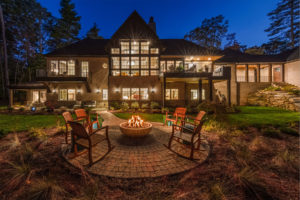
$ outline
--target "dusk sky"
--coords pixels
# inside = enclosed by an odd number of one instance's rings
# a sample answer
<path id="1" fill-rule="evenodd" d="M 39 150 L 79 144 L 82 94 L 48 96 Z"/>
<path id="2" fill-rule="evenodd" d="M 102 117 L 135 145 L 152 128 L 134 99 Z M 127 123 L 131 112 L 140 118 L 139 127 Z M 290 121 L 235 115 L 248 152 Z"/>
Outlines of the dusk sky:
<path id="1" fill-rule="evenodd" d="M 200 25 L 203 18 L 208 18 L 222 14 L 229 20 L 229 33 L 236 33 L 238 41 L 248 46 L 260 45 L 268 40 L 267 35 L 264 31 L 269 25 L 270 22 L 266 14 L 275 8 L 278 0 L 199 0 L 73 0 L 76 6 L 76 10 L 81 17 L 81 21 L 82 29 L 80 34 L 83 36 L 95 21 L 100 29 L 100 35 L 109 39 L 112 35 L 135 9 L 145 20 L 148 24 L 149 17 L 153 16 L 157 26 L 157 33 L 160 38 L 183 38 L 186 33 L 191 30 Z M 55 16 L 59 17 L 60 0 L 37 0 Z"/>

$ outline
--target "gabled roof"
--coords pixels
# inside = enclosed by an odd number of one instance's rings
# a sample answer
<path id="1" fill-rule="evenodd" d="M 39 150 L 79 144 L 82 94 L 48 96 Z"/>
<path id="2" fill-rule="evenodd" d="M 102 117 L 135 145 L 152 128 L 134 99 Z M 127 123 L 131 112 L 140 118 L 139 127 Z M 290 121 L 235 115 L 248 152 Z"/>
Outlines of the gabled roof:
<path id="1" fill-rule="evenodd" d="M 126 38 L 132 39 L 130 38 L 143 39 L 148 38 L 159 39 L 157 35 L 144 20 L 137 12 L 138 11 L 133 11 L 133 12 L 125 21 L 113 35 L 111 38 L 111 40 L 120 39 L 128 39 Z"/>
<path id="2" fill-rule="evenodd" d="M 205 48 L 198 45 L 190 41 L 188 41 L 184 39 L 160 39 L 161 42 L 163 47 L 164 47 L 164 51 L 161 52 L 161 55 L 205 55 L 220 54 L 217 52 L 213 52 L 215 53 L 210 52 Z"/>
<path id="3" fill-rule="evenodd" d="M 108 54 L 105 51 L 105 47 L 109 40 L 107 39 L 96 39 L 86 38 L 84 39 L 79 41 L 62 48 L 57 49 L 45 55 L 48 56 L 103 56 Z"/>

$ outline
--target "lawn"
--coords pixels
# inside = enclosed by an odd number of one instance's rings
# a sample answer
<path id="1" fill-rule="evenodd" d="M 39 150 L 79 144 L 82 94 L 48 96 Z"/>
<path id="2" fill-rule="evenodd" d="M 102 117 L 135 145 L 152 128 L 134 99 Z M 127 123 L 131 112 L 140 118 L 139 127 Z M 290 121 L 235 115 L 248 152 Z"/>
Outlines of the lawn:
<path id="1" fill-rule="evenodd" d="M 0 114 L 0 129 L 3 133 L 16 132 L 29 130 L 31 128 L 41 128 L 52 127 L 56 125 L 57 123 L 57 119 L 58 119 L 62 122 L 63 118 L 59 115 L 28 115 L 16 114 L 14 115 Z"/>
<path id="2" fill-rule="evenodd" d="M 288 123 L 295 122 L 299 121 L 299 116 L 300 118 L 299 112 L 295 112 L 271 107 L 249 106 L 239 106 L 238 108 L 239 112 L 231 114 L 224 114 L 222 118 L 226 120 L 229 125 L 238 126 L 246 126 L 267 125 L 280 126 Z M 137 114 L 147 121 L 158 122 L 163 122 L 164 114 L 159 114 L 139 113 L 135 113 Z M 113 113 L 118 117 L 122 119 L 129 119 L 133 113 L 126 112 L 124 113 Z"/>
<path id="3" fill-rule="evenodd" d="M 293 122 L 298 122 L 300 116 L 299 112 L 294 112 L 277 108 L 269 107 L 244 106 L 241 106 L 237 108 L 241 111 L 240 112 L 232 114 L 226 114 L 226 117 L 228 121 L 231 125 L 242 126 L 246 126 L 267 125 L 280 126 Z"/>

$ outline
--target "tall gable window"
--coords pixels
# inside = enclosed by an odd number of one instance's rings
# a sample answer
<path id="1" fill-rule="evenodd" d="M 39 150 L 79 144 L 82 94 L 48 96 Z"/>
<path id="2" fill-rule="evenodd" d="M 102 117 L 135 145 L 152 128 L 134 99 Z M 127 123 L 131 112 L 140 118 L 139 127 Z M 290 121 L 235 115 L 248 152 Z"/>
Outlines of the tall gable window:
<path id="1" fill-rule="evenodd" d="M 139 42 L 137 41 L 132 41 L 131 44 L 131 54 L 139 54 Z"/>
<path id="2" fill-rule="evenodd" d="M 58 61 L 56 60 L 51 60 L 50 66 L 51 64 L 50 69 L 51 73 L 56 74 L 58 74 Z"/>
<path id="3" fill-rule="evenodd" d="M 67 70 L 67 62 L 65 61 L 59 61 L 59 74 L 66 74 Z"/>
<path id="4" fill-rule="evenodd" d="M 121 54 L 129 54 L 130 47 L 129 46 L 129 42 L 122 42 L 120 43 L 121 45 Z"/>
<path id="5" fill-rule="evenodd" d="M 132 39 L 124 40 L 126 39 L 121 39 L 119 47 L 120 47 L 121 54 L 118 55 L 118 47 L 111 48 L 111 58 L 110 75 L 115 76 L 147 76 L 152 75 L 156 76 L 159 75 L 159 58 L 157 54 L 159 53 L 159 48 L 154 47 L 150 49 L 150 41 L 143 39 Z"/>
<path id="6" fill-rule="evenodd" d="M 112 54 L 120 54 L 120 49 L 118 48 L 112 48 L 111 51 Z"/>
<path id="7" fill-rule="evenodd" d="M 141 54 L 148 54 L 149 52 L 149 42 L 141 42 Z"/>

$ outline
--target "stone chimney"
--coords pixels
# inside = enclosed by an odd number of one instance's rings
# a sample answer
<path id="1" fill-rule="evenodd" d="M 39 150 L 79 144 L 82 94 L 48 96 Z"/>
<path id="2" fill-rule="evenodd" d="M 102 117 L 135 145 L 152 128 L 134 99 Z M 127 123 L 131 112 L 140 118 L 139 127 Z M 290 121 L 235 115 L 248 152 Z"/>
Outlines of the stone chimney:
<path id="1" fill-rule="evenodd" d="M 151 29 L 156 33 L 156 22 L 155 24 L 154 19 L 152 15 L 149 20 L 149 23 L 148 24 Z"/>

